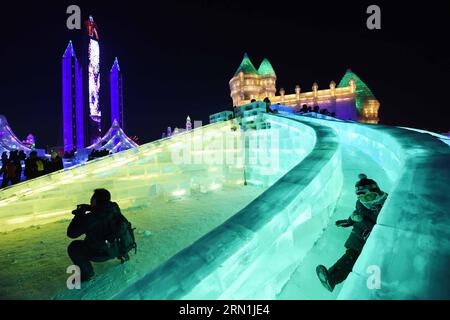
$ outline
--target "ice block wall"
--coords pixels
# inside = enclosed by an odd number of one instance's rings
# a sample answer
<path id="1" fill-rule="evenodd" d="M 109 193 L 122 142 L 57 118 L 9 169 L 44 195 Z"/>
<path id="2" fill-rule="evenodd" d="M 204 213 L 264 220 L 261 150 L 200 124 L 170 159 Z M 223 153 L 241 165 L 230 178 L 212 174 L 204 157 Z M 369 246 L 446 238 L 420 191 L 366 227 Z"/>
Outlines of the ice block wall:
<path id="1" fill-rule="evenodd" d="M 252 130 L 248 130 L 243 134 L 242 141 L 246 151 L 245 168 L 246 183 L 260 186 L 269 187 L 305 158 L 308 154 L 313 149 L 316 142 L 316 131 L 311 127 L 307 126 L 299 127 L 291 125 L 282 118 L 269 117 L 265 114 L 261 114 L 265 122 L 270 124 L 271 129 Z"/>
<path id="2" fill-rule="evenodd" d="M 285 139 L 297 143 L 308 150 L 306 157 L 298 157 L 292 150 L 280 156 L 281 168 L 285 163 L 288 169 L 297 158 L 297 164 L 254 201 L 223 224 L 206 235 L 115 296 L 116 299 L 273 299 L 287 281 L 299 262 L 313 245 L 328 222 L 342 187 L 342 175 L 340 150 L 336 134 L 329 128 L 267 114 L 267 119 L 272 125 L 270 130 L 284 128 Z"/>
<path id="3" fill-rule="evenodd" d="M 221 188 L 225 185 L 243 185 L 244 181 L 243 165 L 235 162 L 219 161 L 225 157 L 238 158 L 244 154 L 240 130 L 232 131 L 230 122 L 205 126 L 185 133 L 92 161 L 88 163 L 50 174 L 0 190 L 0 232 L 8 231 L 33 225 L 39 225 L 71 217 L 71 211 L 80 203 L 88 203 L 95 188 L 105 188 L 111 191 L 113 201 L 117 201 L 122 208 L 146 206 L 150 204 L 152 197 L 176 198 L 188 195 L 192 192 L 209 192 Z M 231 139 L 227 139 L 227 144 L 224 148 L 225 138 L 231 135 Z"/>

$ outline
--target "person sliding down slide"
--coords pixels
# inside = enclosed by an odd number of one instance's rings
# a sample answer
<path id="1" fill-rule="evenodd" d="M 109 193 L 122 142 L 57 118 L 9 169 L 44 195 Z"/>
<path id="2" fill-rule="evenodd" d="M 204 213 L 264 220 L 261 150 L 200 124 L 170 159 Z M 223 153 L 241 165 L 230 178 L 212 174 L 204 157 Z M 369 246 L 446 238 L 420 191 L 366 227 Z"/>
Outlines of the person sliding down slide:
<path id="1" fill-rule="evenodd" d="M 323 286 L 332 293 L 336 285 L 342 282 L 347 278 L 360 254 L 365 243 L 373 227 L 376 223 L 378 215 L 388 195 L 388 194 L 382 191 L 374 180 L 370 179 L 364 174 L 359 174 L 359 180 L 355 186 L 355 191 L 358 199 L 356 203 L 356 209 L 348 219 L 336 221 L 336 226 L 345 228 L 353 225 L 353 229 L 345 244 L 346 250 L 345 254 L 329 269 L 322 265 L 317 266 L 316 272 Z"/>

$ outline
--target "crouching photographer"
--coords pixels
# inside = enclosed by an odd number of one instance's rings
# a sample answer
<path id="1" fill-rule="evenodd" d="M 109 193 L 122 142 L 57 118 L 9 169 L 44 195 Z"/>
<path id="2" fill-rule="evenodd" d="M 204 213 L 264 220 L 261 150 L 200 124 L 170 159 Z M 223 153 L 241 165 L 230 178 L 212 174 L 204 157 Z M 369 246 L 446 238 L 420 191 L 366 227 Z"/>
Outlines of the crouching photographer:
<path id="1" fill-rule="evenodd" d="M 72 211 L 74 217 L 67 229 L 67 236 L 71 238 L 77 238 L 84 234 L 86 235 L 85 240 L 76 240 L 71 243 L 68 248 L 68 254 L 74 264 L 80 268 L 82 282 L 90 280 L 95 274 L 91 262 L 103 262 L 111 259 L 118 258 L 123 262 L 129 259 L 128 253 L 132 248 L 136 249 L 133 231 L 131 225 L 121 213 L 120 209 L 117 203 L 111 201 L 111 195 L 109 191 L 105 189 L 96 189 L 90 200 L 90 205 L 86 204 L 77 205 L 76 209 Z"/>

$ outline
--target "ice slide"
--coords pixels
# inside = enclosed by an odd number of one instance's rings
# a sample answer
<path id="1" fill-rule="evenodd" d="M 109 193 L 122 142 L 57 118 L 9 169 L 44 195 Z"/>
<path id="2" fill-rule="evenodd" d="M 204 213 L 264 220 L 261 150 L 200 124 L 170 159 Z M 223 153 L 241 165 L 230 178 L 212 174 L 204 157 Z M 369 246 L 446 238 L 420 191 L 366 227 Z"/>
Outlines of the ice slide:
<path id="1" fill-rule="evenodd" d="M 314 137 L 300 141 L 300 130 L 292 130 L 286 125 L 280 129 L 283 138 L 277 141 L 276 149 L 286 155 L 277 167 L 271 167 L 272 162 L 260 162 L 250 168 L 245 166 L 247 150 L 254 150 L 250 156 L 260 158 L 258 146 L 251 143 L 254 139 L 246 136 L 230 122 L 203 127 L 178 135 L 80 165 L 0 190 L 0 263 L 5 266 L 0 271 L 0 298 L 48 298 L 54 296 L 56 291 L 67 291 L 62 294 L 56 294 L 56 298 L 108 298 L 137 277 L 144 274 L 224 221 L 255 198 L 270 184 L 282 176 L 314 147 Z M 77 203 L 87 203 L 93 190 L 100 187 L 108 188 L 127 216 L 138 228 L 139 254 L 124 268 L 117 268 L 117 261 L 96 266 L 99 278 L 94 289 L 68 291 L 65 287 L 67 277 L 66 268 L 70 263 L 65 250 L 70 241 L 65 235 L 68 222 L 72 218 L 71 211 Z M 144 232 L 149 230 L 153 235 L 147 239 Z M 255 136 L 264 135 L 263 131 L 251 133 Z M 184 152 L 187 146 L 190 152 Z"/>
<path id="2" fill-rule="evenodd" d="M 356 169 L 358 163 L 370 163 L 372 167 L 361 167 L 369 176 L 382 178 L 380 183 L 389 193 L 389 197 L 379 217 L 378 222 L 352 272 L 344 284 L 332 298 L 345 299 L 450 299 L 449 270 L 450 261 L 449 198 L 446 187 L 450 178 L 450 149 L 441 141 L 429 135 L 392 127 L 367 125 L 290 116 L 291 122 L 284 122 L 292 128 L 306 125 L 314 130 L 316 138 L 315 146 L 308 156 L 250 204 L 223 224 L 114 297 L 118 299 L 224 299 L 327 298 L 315 289 L 310 295 L 306 292 L 317 279 L 311 271 L 304 271 L 308 256 L 323 262 L 328 259 L 317 252 L 324 246 L 320 236 L 333 237 L 326 227 L 337 204 L 350 210 L 351 206 L 343 203 L 342 198 L 349 198 L 349 194 L 339 197 L 343 180 L 353 190 L 351 183 L 358 171 L 341 163 L 341 151 L 354 152 L 354 156 L 345 154 L 344 160 L 353 160 Z M 380 285 L 369 285 L 374 269 L 379 271 Z M 275 122 L 288 119 L 267 115 L 268 120 Z M 352 173 L 351 180 L 342 173 Z M 340 235 L 338 240 L 342 243 L 346 238 Z M 327 240 L 334 245 L 336 239 Z"/>
<path id="3" fill-rule="evenodd" d="M 280 156 L 276 167 L 271 161 L 255 165 L 173 164 L 173 151 L 186 145 L 186 136 L 193 144 L 200 140 L 201 150 L 195 151 L 209 159 L 221 154 L 238 156 L 251 153 L 261 156 L 263 152 L 230 129 L 231 123 L 210 125 L 193 132 L 143 146 L 61 172 L 0 191 L 0 231 L 5 232 L 34 225 L 45 225 L 69 217 L 73 204 L 86 201 L 94 187 L 103 186 L 120 195 L 119 203 L 123 208 L 145 206 L 149 198 L 159 195 L 169 199 L 189 196 L 197 191 L 207 193 L 231 185 L 242 186 L 244 175 L 247 183 L 261 186 L 267 190 L 226 221 L 160 265 L 136 276 L 125 283 L 126 288 L 105 286 L 111 296 L 118 299 L 269 299 L 328 298 L 357 299 L 448 298 L 449 233 L 447 229 L 449 200 L 444 183 L 449 181 L 449 148 L 439 140 L 427 135 L 397 128 L 322 120 L 296 116 L 285 117 L 266 115 L 273 128 L 265 131 L 278 132 L 280 139 L 270 145 Z M 355 202 L 352 193 L 355 176 L 362 170 L 377 180 L 390 195 L 368 242 L 347 281 L 330 295 L 320 287 L 311 268 L 316 263 L 330 264 L 341 255 L 346 233 L 332 228 L 334 220 L 349 215 Z M 381 272 L 381 289 L 368 289 L 367 266 L 379 266 Z M 235 143 L 225 146 L 220 135 L 236 135 Z M 97 291 L 93 284 L 88 290 Z M 196 137 L 195 132 L 203 134 Z"/>
<path id="4" fill-rule="evenodd" d="M 233 123 L 227 122 L 202 127 L 170 138 L 161 140 L 56 172 L 0 190 L 0 233 L 33 226 L 43 225 L 71 217 L 71 212 L 74 208 L 74 204 L 87 202 L 95 188 L 107 188 L 115 197 L 122 209 L 147 206 L 150 198 L 160 196 L 167 200 L 171 200 L 186 196 L 194 192 L 205 193 L 219 189 L 225 186 L 243 186 L 245 182 L 263 187 L 267 187 L 282 176 L 314 147 L 314 135 L 309 131 L 310 139 L 299 140 L 301 130 L 292 130 L 286 125 L 280 128 L 281 139 L 277 143 L 277 151 L 284 155 L 276 167 L 267 160 L 258 162 L 250 167 L 244 167 L 251 148 L 252 156 L 261 159 L 267 150 L 260 151 L 257 145 L 249 145 L 249 136 L 245 137 L 241 130 L 231 130 Z M 254 132 L 253 135 L 265 136 L 264 132 Z M 244 170 L 247 178 L 244 182 Z M 292 153 L 299 157 L 291 157 Z"/>

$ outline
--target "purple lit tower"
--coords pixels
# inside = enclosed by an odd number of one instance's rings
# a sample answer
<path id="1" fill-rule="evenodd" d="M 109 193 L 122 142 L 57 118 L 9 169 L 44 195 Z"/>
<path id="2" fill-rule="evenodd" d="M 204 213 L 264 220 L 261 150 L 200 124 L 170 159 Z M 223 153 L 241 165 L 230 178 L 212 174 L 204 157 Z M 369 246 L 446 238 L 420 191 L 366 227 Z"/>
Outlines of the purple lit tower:
<path id="1" fill-rule="evenodd" d="M 121 128 L 124 129 L 123 101 L 123 82 L 122 75 L 118 61 L 117 57 L 116 57 L 113 65 L 110 71 L 110 91 L 111 113 L 111 123 L 113 124 L 116 119 Z"/>
<path id="2" fill-rule="evenodd" d="M 84 148 L 84 131 L 83 112 L 82 69 L 77 60 L 72 43 L 70 40 L 62 59 L 62 77 L 63 129 L 63 138 L 64 150 L 69 152 L 74 149 L 80 149 Z"/>
<path id="3" fill-rule="evenodd" d="M 99 37 L 96 24 L 92 16 L 89 16 L 89 20 L 85 22 L 86 30 L 88 37 L 88 95 L 89 117 L 89 138 L 90 144 L 97 142 L 101 137 L 101 112 L 99 100 L 100 86 L 100 54 Z"/>

